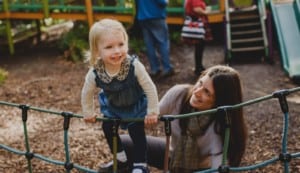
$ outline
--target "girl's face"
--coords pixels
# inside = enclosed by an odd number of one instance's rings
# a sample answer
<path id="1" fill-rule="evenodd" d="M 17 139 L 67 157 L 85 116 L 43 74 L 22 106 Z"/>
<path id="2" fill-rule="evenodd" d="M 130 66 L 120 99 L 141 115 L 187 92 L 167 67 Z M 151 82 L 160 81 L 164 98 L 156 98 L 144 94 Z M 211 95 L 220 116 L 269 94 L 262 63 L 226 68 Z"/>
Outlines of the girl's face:
<path id="1" fill-rule="evenodd" d="M 119 66 L 126 57 L 128 49 L 127 42 L 126 44 L 125 38 L 122 32 L 121 31 L 118 31 L 114 32 L 108 32 L 103 35 L 99 41 L 98 46 L 99 56 L 107 67 L 112 66 Z"/>
<path id="2" fill-rule="evenodd" d="M 207 74 L 202 77 L 199 80 L 194 86 L 190 100 L 190 105 L 195 108 L 202 111 L 204 110 L 211 109 L 214 107 L 215 103 L 215 95 L 212 80 Z"/>

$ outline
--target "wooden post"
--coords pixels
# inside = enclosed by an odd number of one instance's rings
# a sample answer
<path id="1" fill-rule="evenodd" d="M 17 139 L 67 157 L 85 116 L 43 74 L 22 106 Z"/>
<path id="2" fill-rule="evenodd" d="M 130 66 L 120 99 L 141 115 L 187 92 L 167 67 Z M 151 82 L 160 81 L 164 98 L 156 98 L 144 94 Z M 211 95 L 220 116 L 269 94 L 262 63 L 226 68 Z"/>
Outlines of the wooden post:
<path id="1" fill-rule="evenodd" d="M 9 4 L 8 0 L 4 0 L 3 3 L 3 10 L 4 10 L 6 14 L 5 25 L 6 30 L 7 38 L 9 49 L 9 51 L 11 55 L 14 54 L 14 45 L 12 36 L 11 29 L 10 17 Z"/>
<path id="2" fill-rule="evenodd" d="M 43 0 L 42 2 L 43 6 L 44 18 L 48 18 L 49 16 L 49 0 Z"/>
<path id="3" fill-rule="evenodd" d="M 89 28 L 93 25 L 94 21 L 93 16 L 93 12 L 91 0 L 85 0 L 86 9 L 86 13 L 89 26 Z"/>
<path id="4" fill-rule="evenodd" d="M 225 0 L 219 0 L 219 5 L 220 11 L 221 13 L 225 12 Z"/>

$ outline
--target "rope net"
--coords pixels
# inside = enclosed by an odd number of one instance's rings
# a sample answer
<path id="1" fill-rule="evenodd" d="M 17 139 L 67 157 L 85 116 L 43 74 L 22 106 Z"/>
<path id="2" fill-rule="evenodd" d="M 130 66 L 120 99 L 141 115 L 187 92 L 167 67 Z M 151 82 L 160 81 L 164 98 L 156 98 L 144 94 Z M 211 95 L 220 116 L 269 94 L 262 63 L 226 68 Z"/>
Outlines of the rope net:
<path id="1" fill-rule="evenodd" d="M 80 128 L 79 125 L 75 127 L 70 127 L 70 121 L 73 119 L 83 119 L 82 115 L 69 112 L 62 112 L 45 109 L 26 105 L 0 101 L 2 109 L 2 115 L 8 114 L 7 107 L 12 107 L 20 109 L 21 113 L 14 111 L 13 115 L 7 115 L 7 119 L 11 116 L 17 116 L 22 123 L 23 129 L 23 134 L 21 134 L 21 126 L 17 126 L 13 123 L 6 125 L 12 127 L 7 131 L 2 132 L 6 134 L 0 142 L 0 154 L 5 150 L 14 154 L 22 156 L 26 159 L 28 172 L 34 172 L 32 160 L 35 159 L 62 167 L 65 172 L 70 172 L 73 170 L 92 173 L 96 173 L 97 170 L 90 169 L 91 165 L 80 165 L 75 162 L 86 158 L 72 158 L 72 154 L 70 154 L 70 150 L 72 150 L 73 144 L 71 146 L 69 139 L 76 140 L 76 137 L 73 138 L 69 133 L 72 128 Z M 276 156 L 267 160 L 247 166 L 237 167 L 231 167 L 227 165 L 227 154 L 230 132 L 227 128 L 224 141 L 222 165 L 217 169 L 208 169 L 203 171 L 199 171 L 196 173 L 205 173 L 216 172 L 223 173 L 247 171 L 261 168 L 277 162 L 281 162 L 283 166 L 283 172 L 288 173 L 290 170 L 290 161 L 296 158 L 300 158 L 300 152 L 289 153 L 287 146 L 288 142 L 289 116 L 289 108 L 287 100 L 288 95 L 300 90 L 300 87 L 296 88 L 275 91 L 274 93 L 247 101 L 236 105 L 230 105 L 204 111 L 178 115 L 164 115 L 159 119 L 164 122 L 165 136 L 171 136 L 170 122 L 176 119 L 187 118 L 216 113 L 221 110 L 226 116 L 226 111 L 243 107 L 266 101 L 272 99 L 277 99 L 283 116 L 283 123 L 281 132 L 282 134 L 281 148 Z M 62 137 L 54 136 L 51 131 L 46 134 L 52 136 L 52 140 L 48 144 L 50 145 L 60 143 L 59 148 L 56 148 L 55 151 L 49 151 L 45 150 L 37 151 L 31 145 L 37 144 L 39 140 L 43 140 L 43 138 L 35 137 L 36 136 L 31 137 L 30 133 L 39 129 L 34 127 L 41 126 L 50 121 L 55 121 L 57 126 L 61 126 Z M 23 135 L 24 143 L 15 142 L 10 146 L 3 144 L 7 140 L 5 136 L 10 136 L 10 133 L 14 137 Z M 115 120 L 104 118 L 97 118 L 97 121 L 109 121 L 132 122 L 143 121 L 143 119 L 121 119 Z M 61 116 L 58 120 L 55 116 L 45 120 L 40 116 L 40 121 L 36 118 L 38 115 L 33 118 L 29 116 L 37 113 L 45 113 L 50 116 L 51 115 Z M 0 171 L 4 171 L 7 166 L 5 166 L 5 161 L 0 161 Z M 64 152 L 64 159 L 62 160 L 57 158 L 56 153 Z M 81 149 L 86 150 L 91 149 L 90 146 L 82 146 Z M 88 157 L 94 157 L 95 153 L 89 153 Z M 28 129 L 28 124 L 30 125 L 31 129 Z M 86 138 L 88 136 L 81 136 L 82 138 Z"/>

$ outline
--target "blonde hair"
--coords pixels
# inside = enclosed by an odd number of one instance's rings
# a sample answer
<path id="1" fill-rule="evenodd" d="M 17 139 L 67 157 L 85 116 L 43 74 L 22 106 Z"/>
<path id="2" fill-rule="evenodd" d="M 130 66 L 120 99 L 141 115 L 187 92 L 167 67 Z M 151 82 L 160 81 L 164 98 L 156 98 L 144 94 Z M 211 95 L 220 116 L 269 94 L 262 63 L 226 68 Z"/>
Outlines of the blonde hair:
<path id="1" fill-rule="evenodd" d="M 126 46 L 128 46 L 128 36 L 126 31 L 122 23 L 114 19 L 103 19 L 99 21 L 93 24 L 94 25 L 90 28 L 89 37 L 89 42 L 90 50 L 87 55 L 88 56 L 87 59 L 89 62 L 90 66 L 94 66 L 95 65 L 97 61 L 97 57 L 99 56 L 98 44 L 102 44 L 98 41 L 102 38 L 101 37 L 107 34 L 107 32 L 122 32 L 123 34 Z"/>

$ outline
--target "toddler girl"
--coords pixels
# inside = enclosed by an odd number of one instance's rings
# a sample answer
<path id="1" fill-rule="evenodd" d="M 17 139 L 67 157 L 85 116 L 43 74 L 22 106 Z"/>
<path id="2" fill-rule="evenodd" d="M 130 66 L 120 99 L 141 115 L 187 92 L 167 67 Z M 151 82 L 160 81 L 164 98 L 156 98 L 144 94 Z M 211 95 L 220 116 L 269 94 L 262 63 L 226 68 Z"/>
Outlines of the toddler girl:
<path id="1" fill-rule="evenodd" d="M 98 98 L 100 106 L 100 111 L 104 117 L 116 119 L 137 118 L 144 118 L 144 122 L 121 122 L 121 128 L 128 129 L 129 134 L 134 144 L 134 160 L 132 173 L 145 173 L 149 172 L 147 167 L 146 158 L 146 140 L 144 126 L 151 125 L 157 123 L 159 111 L 158 104 L 158 97 L 156 87 L 148 74 L 144 66 L 136 57 L 128 55 L 128 36 L 126 30 L 120 22 L 112 19 L 104 19 L 95 23 L 91 28 L 89 34 L 90 53 L 89 60 L 90 68 L 86 75 L 84 84 L 81 95 L 81 102 L 85 122 L 96 122 L 97 115 L 94 111 L 94 104 L 93 102 L 94 92 L 97 87 L 101 89 Z M 122 169 L 128 167 L 126 154 L 122 146 L 119 135 L 117 135 L 117 148 L 118 172 Z M 113 151 L 113 121 L 103 121 L 102 126 L 105 136 L 111 151 Z M 111 162 L 100 168 L 100 172 L 112 172 L 113 163 Z"/>

